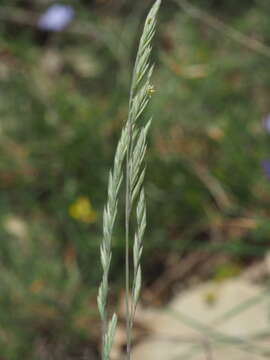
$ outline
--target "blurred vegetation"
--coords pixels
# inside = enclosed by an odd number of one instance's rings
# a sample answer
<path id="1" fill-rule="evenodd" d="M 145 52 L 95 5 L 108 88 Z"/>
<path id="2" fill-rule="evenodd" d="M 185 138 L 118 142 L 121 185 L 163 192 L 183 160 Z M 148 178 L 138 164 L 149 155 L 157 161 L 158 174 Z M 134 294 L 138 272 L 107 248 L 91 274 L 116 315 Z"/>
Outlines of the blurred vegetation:
<path id="1" fill-rule="evenodd" d="M 0 214 L 1 231 L 0 261 L 0 359 L 17 360 L 23 356 L 28 359 L 77 359 L 88 355 L 99 337 L 95 298 L 100 277 L 99 252 L 103 204 L 106 198 L 107 177 L 122 124 L 126 116 L 130 75 L 141 22 L 151 1 L 63 1 L 75 7 L 76 15 L 71 25 L 62 33 L 44 33 L 35 26 L 38 16 L 54 1 L 40 0 L 2 0 L 0 7 L 0 157 L 0 183 L 1 191 Z M 261 161 L 270 158 L 269 137 L 261 122 L 270 111 L 269 95 L 270 91 L 269 55 L 270 51 L 269 17 L 270 5 L 269 0 L 257 0 L 241 2 L 213 0 L 195 1 L 191 3 L 246 35 L 247 43 L 239 42 L 221 28 L 214 28 L 204 16 L 193 18 L 179 6 L 180 1 L 166 1 L 161 11 L 159 30 L 155 47 L 156 67 L 154 84 L 157 90 L 150 109 L 154 116 L 148 158 L 147 190 L 148 206 L 148 228 L 145 240 L 144 264 L 145 274 L 144 282 L 149 292 L 143 298 L 145 302 L 153 300 L 156 278 L 167 272 L 173 262 L 178 263 L 177 272 L 166 286 L 166 294 L 178 279 L 186 281 L 191 273 L 182 278 L 181 264 L 197 255 L 198 278 L 219 276 L 220 268 L 232 273 L 225 265 L 229 258 L 232 269 L 239 269 L 263 256 L 269 247 L 270 183 L 261 166 Z M 123 224 L 119 223 L 115 236 L 112 280 L 114 284 L 112 291 L 116 300 L 123 281 Z M 264 44 L 266 51 L 255 51 L 252 38 Z M 210 261 L 211 269 L 204 267 Z"/>

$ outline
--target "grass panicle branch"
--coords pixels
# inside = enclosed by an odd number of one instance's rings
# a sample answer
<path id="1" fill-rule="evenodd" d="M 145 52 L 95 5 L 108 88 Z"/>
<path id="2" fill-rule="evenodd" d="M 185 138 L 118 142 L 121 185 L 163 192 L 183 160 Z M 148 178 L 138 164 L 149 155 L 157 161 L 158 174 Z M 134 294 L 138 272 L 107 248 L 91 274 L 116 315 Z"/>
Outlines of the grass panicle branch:
<path id="1" fill-rule="evenodd" d="M 127 131 L 126 127 L 124 127 L 116 151 L 113 170 L 109 173 L 108 196 L 107 203 L 104 209 L 103 216 L 103 237 L 100 249 L 101 262 L 103 271 L 103 275 L 98 294 L 97 301 L 102 323 L 102 360 L 108 360 L 110 351 L 117 322 L 117 316 L 114 314 L 108 326 L 108 317 L 106 307 L 107 307 L 108 289 L 108 280 L 112 254 L 111 248 L 112 242 L 113 229 L 117 213 L 117 207 L 119 191 L 123 178 L 122 168 L 128 144 Z"/>
<path id="2" fill-rule="evenodd" d="M 146 208 L 143 184 L 145 172 L 144 160 L 147 147 L 146 138 L 152 120 L 141 126 L 138 121 L 146 108 L 154 91 L 151 81 L 153 67 L 149 62 L 152 49 L 151 44 L 156 28 L 156 18 L 162 0 L 157 0 L 152 7 L 146 19 L 137 54 L 131 84 L 128 118 L 121 135 L 116 151 L 113 168 L 109 176 L 107 204 L 104 209 L 103 220 L 103 237 L 100 249 L 101 262 L 103 271 L 103 276 L 99 289 L 97 301 L 102 323 L 102 360 L 109 360 L 112 345 L 118 317 L 114 314 L 108 321 L 107 306 L 109 273 L 112 255 L 112 238 L 114 225 L 117 214 L 117 207 L 120 188 L 124 177 L 123 165 L 126 158 L 125 181 L 126 185 L 125 204 L 125 273 L 126 279 L 125 283 L 126 289 L 125 297 L 126 301 L 126 325 L 127 343 L 126 358 L 129 360 L 131 355 L 131 347 L 132 327 L 141 287 L 141 268 L 140 261 L 143 249 L 142 244 L 146 223 Z M 137 201 L 137 229 L 134 236 L 133 251 L 133 276 L 132 287 L 130 287 L 130 223 L 133 206 Z"/>
<path id="3" fill-rule="evenodd" d="M 155 33 L 157 14 L 162 0 L 157 0 L 151 9 L 146 19 L 143 32 L 140 41 L 135 63 L 131 85 L 129 105 L 129 114 L 127 123 L 128 139 L 128 144 L 126 158 L 126 200 L 125 223 L 125 230 L 126 234 L 125 241 L 125 264 L 126 286 L 125 294 L 126 302 L 126 330 L 127 340 L 126 359 L 129 360 L 131 356 L 131 343 L 133 323 L 141 286 L 141 270 L 140 261 L 142 250 L 142 239 L 146 223 L 145 199 L 144 195 L 143 184 L 145 169 L 143 165 L 147 146 L 146 139 L 151 120 L 144 126 L 139 126 L 138 121 L 149 102 L 154 90 L 151 84 L 151 78 L 154 68 L 149 62 L 152 49 L 151 43 Z M 133 278 L 132 291 L 130 288 L 130 261 L 129 257 L 130 245 L 130 224 L 132 209 L 139 193 L 140 193 L 137 209 L 138 225 L 138 229 L 135 235 L 133 254 Z M 131 294 L 131 301 L 129 300 Z"/>

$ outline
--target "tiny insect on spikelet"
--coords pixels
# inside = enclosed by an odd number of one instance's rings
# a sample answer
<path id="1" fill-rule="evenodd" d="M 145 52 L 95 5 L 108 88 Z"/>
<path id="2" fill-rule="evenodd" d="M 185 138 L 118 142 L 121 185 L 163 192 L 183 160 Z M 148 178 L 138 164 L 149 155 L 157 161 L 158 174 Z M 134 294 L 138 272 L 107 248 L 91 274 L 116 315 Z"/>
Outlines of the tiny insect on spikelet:
<path id="1" fill-rule="evenodd" d="M 128 118 L 123 128 L 114 159 L 114 165 L 109 175 L 108 196 L 103 215 L 103 237 L 100 249 L 101 260 L 103 275 L 98 294 L 97 301 L 102 323 L 102 360 L 109 360 L 118 318 L 114 313 L 109 321 L 107 312 L 108 280 L 112 254 L 112 238 L 114 225 L 117 214 L 117 207 L 120 188 L 124 178 L 126 184 L 125 193 L 125 275 L 126 323 L 126 332 L 127 340 L 126 359 L 129 360 L 131 355 L 131 341 L 133 324 L 141 287 L 141 268 L 140 261 L 143 249 L 142 242 L 146 224 L 146 205 L 143 184 L 145 172 L 144 161 L 147 146 L 146 141 L 151 119 L 144 125 L 138 122 L 155 91 L 151 81 L 153 69 L 149 62 L 152 49 L 151 44 L 156 30 L 156 18 L 162 0 L 157 0 L 152 7 L 146 19 L 137 54 L 132 79 L 130 93 Z M 133 276 L 132 283 L 130 283 L 130 240 L 131 234 L 130 225 L 132 210 L 136 204 L 137 229 L 134 234 L 133 251 Z"/>

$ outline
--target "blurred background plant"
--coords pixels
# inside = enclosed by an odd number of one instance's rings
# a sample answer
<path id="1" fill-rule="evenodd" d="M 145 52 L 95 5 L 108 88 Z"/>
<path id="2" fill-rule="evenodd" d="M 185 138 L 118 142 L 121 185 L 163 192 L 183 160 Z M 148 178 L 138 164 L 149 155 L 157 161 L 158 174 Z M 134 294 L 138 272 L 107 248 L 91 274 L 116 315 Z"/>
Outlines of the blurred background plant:
<path id="1" fill-rule="evenodd" d="M 106 196 L 107 177 L 122 124 L 126 117 L 130 75 L 141 24 L 152 1 L 92 1 L 2 0 L 0 7 L 0 153 L 1 221 L 0 268 L 0 359 L 74 359 L 93 356 L 99 338 L 98 319 L 95 299 L 101 271 L 99 263 L 99 246 L 101 238 L 101 216 Z M 154 81 L 157 91 L 151 106 L 154 119 L 148 156 L 146 187 L 148 202 L 148 223 L 143 260 L 145 271 L 143 298 L 145 304 L 162 304 L 173 294 L 176 285 L 186 286 L 195 281 L 234 274 L 264 256 L 269 246 L 270 185 L 269 180 L 269 131 L 268 127 L 270 76 L 268 69 L 270 53 L 269 17 L 270 5 L 269 0 L 251 0 L 243 2 L 212 0 L 193 0 L 192 4 L 199 12 L 186 7 L 186 1 L 166 1 L 161 11 L 160 27 L 155 46 L 157 67 Z M 113 301 L 118 301 L 123 278 L 123 224 L 119 223 L 114 240 L 114 259 L 112 265 Z"/>

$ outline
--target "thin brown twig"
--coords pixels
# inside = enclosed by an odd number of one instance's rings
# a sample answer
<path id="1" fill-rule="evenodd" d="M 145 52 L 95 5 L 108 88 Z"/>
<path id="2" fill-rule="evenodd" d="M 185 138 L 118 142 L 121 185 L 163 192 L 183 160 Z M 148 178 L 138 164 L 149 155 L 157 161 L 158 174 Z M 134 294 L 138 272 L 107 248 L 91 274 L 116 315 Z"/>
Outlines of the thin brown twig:
<path id="1" fill-rule="evenodd" d="M 228 194 L 226 192 L 220 183 L 217 178 L 212 175 L 207 168 L 196 162 L 190 162 L 190 165 L 192 169 L 198 177 L 206 187 L 215 200 L 217 205 L 222 211 L 226 211 L 232 207 L 232 200 Z"/>
<path id="2" fill-rule="evenodd" d="M 203 347 L 205 352 L 206 358 L 206 360 L 213 360 L 212 348 L 210 343 L 208 339 L 206 338 L 202 340 Z"/>
<path id="3" fill-rule="evenodd" d="M 172 0 L 176 3 L 191 17 L 196 18 L 200 20 L 209 26 L 224 34 L 233 40 L 248 48 L 249 49 L 267 57 L 270 57 L 270 48 L 265 44 L 254 38 L 249 37 L 231 26 L 225 23 L 219 19 L 209 14 L 205 11 L 191 4 L 186 0 Z"/>

